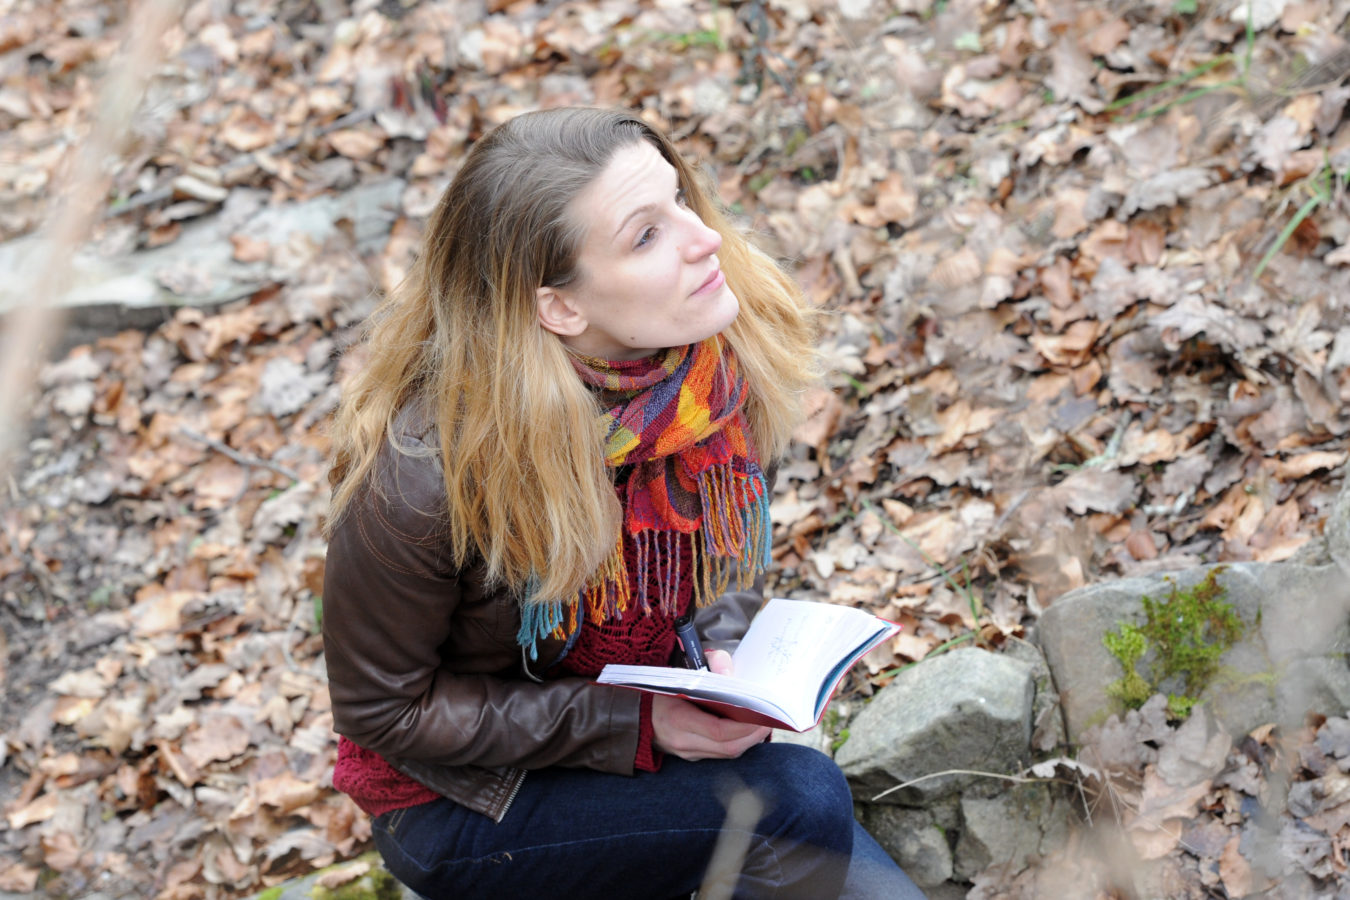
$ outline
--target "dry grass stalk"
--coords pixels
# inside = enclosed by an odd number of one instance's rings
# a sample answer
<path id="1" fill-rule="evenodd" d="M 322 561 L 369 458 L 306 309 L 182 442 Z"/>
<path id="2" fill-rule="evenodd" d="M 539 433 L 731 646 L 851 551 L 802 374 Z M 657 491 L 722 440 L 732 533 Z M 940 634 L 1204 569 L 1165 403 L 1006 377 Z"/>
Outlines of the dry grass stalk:
<path id="1" fill-rule="evenodd" d="M 698 894 L 699 900 L 728 900 L 732 897 L 746 857 L 755 828 L 765 810 L 763 799 L 747 788 L 736 792 L 728 802 L 726 823 L 722 829 Z"/>
<path id="2" fill-rule="evenodd" d="M 90 235 L 99 218 L 111 173 L 109 162 L 118 154 L 151 76 L 162 57 L 162 37 L 178 19 L 182 0 L 144 0 L 133 12 L 121 50 L 109 66 L 109 74 L 99 93 L 89 134 L 82 140 L 41 232 L 41 238 L 25 272 L 17 275 L 24 286 L 17 293 L 28 301 L 9 314 L 0 343 L 0 455 L 0 480 L 7 476 L 18 438 L 27 431 L 21 423 L 28 410 L 37 374 L 51 341 L 63 323 L 56 301 L 68 284 L 71 258 Z"/>

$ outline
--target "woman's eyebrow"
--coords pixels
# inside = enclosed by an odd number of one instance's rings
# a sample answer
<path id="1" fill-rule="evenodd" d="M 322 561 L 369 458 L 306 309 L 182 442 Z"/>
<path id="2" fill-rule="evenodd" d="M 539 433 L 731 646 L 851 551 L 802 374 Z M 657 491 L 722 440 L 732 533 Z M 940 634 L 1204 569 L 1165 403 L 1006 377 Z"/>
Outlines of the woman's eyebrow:
<path id="1" fill-rule="evenodd" d="M 647 203 L 633 209 L 620 223 L 614 233 L 614 237 L 618 237 L 623 231 L 631 219 L 645 213 L 650 213 L 656 210 L 656 204 L 651 203 Z"/>

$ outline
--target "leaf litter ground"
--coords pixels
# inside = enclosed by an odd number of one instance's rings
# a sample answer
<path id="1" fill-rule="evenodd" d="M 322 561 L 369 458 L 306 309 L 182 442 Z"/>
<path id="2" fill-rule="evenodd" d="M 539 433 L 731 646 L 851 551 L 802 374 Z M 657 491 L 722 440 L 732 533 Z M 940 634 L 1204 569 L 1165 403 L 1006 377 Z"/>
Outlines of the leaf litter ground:
<path id="1" fill-rule="evenodd" d="M 824 316 L 827 385 L 814 394 L 774 505 L 777 592 L 866 606 L 907 626 L 853 686 L 867 694 L 905 664 L 960 641 L 994 646 L 1025 634 L 1056 596 L 1090 581 L 1219 561 L 1312 558 L 1345 462 L 1350 392 L 1350 227 L 1344 191 L 1350 168 L 1345 0 L 1227 4 L 866 0 L 672 4 L 631 0 L 549 3 L 236 1 L 189 4 L 115 176 L 95 245 L 108 251 L 173 243 L 187 220 L 229 213 L 233 203 L 299 200 L 394 175 L 407 182 L 384 252 L 363 255 L 349 229 L 323 245 L 234 234 L 235 259 L 265 264 L 273 286 L 221 311 L 178 310 L 159 329 L 104 337 L 45 367 L 24 455 L 0 501 L 0 614 L 5 636 L 0 890 L 175 897 L 237 897 L 360 851 L 370 835 L 363 816 L 328 784 L 334 749 L 315 614 L 322 583 L 327 421 L 372 297 L 398 280 L 432 203 L 477 135 L 520 110 L 564 103 L 637 105 L 703 163 L 731 207 L 796 274 Z M 1156 709 L 1103 727 L 1079 756 L 1097 772 L 1090 814 L 1121 829 L 1084 830 L 1062 854 L 1022 871 L 992 867 L 971 888 L 977 896 L 1048 896 L 1062 882 L 1089 896 L 1125 896 L 1124 859 L 1166 896 L 1317 896 L 1345 884 L 1350 726 L 1341 718 L 1310 721 L 1305 732 L 1217 738 L 1158 722 Z M 0 20 L 1 237 L 32 231 L 94 105 L 127 12 L 124 3 L 15 1 Z M 166 288 L 190 292 L 211 274 L 188 266 L 157 274 Z"/>

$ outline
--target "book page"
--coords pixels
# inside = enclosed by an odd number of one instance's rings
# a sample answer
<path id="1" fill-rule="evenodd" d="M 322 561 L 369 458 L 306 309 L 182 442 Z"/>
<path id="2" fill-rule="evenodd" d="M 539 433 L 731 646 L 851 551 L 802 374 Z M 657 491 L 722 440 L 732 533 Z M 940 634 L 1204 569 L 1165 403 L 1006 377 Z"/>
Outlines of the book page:
<path id="1" fill-rule="evenodd" d="M 597 681 L 714 700 L 765 712 L 795 731 L 814 726 L 829 697 L 849 667 L 867 649 L 899 628 L 862 610 L 812 601 L 799 601 L 774 598 L 756 616 L 733 657 L 733 676 L 669 667 L 607 665 Z"/>
<path id="2" fill-rule="evenodd" d="M 814 702 L 823 680 L 827 680 L 839 661 L 848 657 L 855 648 L 873 639 L 887 624 L 868 613 L 851 608 L 810 601 L 797 601 L 778 598 L 768 603 L 753 620 L 751 628 L 733 655 L 736 677 L 760 683 L 779 685 L 776 691 L 791 696 L 803 696 Z"/>
<path id="3" fill-rule="evenodd" d="M 782 699 L 772 683 L 767 685 L 738 677 L 702 670 L 608 664 L 598 679 L 599 683 L 626 686 L 636 686 L 656 692 L 715 701 L 760 711 L 790 725 L 795 718 L 782 703 Z"/>

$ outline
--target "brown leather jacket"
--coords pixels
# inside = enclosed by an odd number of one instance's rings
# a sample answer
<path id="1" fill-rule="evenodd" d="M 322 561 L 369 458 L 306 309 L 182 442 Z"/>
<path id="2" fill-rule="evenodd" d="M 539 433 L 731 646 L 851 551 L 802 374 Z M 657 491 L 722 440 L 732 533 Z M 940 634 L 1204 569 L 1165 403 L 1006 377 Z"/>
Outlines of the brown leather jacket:
<path id="1" fill-rule="evenodd" d="M 572 677 L 540 679 L 562 650 L 562 641 L 540 641 L 537 660 L 529 660 L 515 637 L 520 623 L 518 603 L 511 593 L 485 583 L 481 564 L 458 570 L 451 565 L 442 510 L 445 495 L 434 428 L 417 424 L 416 414 L 404 413 L 397 426 L 406 452 L 383 451 L 370 486 L 356 496 L 333 530 L 328 550 L 323 598 L 323 634 L 335 731 L 386 758 L 395 768 L 460 804 L 501 821 L 527 770 L 552 766 L 581 767 L 632 775 L 639 728 L 639 693 Z M 752 590 L 727 593 L 701 612 L 695 621 L 709 647 L 728 647 L 737 642 L 763 599 L 759 582 Z"/>

